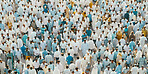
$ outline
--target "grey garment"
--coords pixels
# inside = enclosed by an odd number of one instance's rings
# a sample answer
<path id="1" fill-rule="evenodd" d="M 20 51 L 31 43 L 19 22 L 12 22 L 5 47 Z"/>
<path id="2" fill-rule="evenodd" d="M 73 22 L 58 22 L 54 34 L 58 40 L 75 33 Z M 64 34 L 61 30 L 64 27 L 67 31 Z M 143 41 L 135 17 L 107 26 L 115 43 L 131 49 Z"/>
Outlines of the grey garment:
<path id="1" fill-rule="evenodd" d="M 6 64 L 3 62 L 1 63 L 0 64 L 0 74 L 4 74 L 4 68 L 5 70 L 4 66 Z"/>
<path id="2" fill-rule="evenodd" d="M 133 25 L 129 25 L 128 28 L 128 35 L 130 35 L 130 34 L 133 30 Z"/>
<path id="3" fill-rule="evenodd" d="M 37 29 L 37 26 L 35 22 L 32 22 L 30 26 L 34 28 L 32 29 Z"/>
<path id="4" fill-rule="evenodd" d="M 7 55 L 4 53 L 2 53 L 1 56 L 2 61 L 6 62 L 7 60 Z"/>

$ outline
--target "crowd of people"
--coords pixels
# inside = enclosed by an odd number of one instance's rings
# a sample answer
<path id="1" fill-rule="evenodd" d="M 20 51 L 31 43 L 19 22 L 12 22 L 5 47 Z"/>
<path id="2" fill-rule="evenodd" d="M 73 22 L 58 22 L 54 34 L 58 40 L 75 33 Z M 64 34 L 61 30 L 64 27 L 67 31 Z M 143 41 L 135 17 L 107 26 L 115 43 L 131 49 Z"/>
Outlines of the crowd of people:
<path id="1" fill-rule="evenodd" d="M 148 0 L 0 0 L 0 73 L 3 74 L 139 74 L 147 74 L 148 72 L 148 24 Z"/>

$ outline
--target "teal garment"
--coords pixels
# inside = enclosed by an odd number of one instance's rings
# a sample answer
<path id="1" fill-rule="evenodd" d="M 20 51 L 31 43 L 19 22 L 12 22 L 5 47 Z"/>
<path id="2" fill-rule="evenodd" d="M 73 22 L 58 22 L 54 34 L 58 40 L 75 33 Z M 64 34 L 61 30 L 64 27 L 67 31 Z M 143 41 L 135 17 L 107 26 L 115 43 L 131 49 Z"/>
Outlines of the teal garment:
<path id="1" fill-rule="evenodd" d="M 23 34 L 22 40 L 26 45 L 26 40 L 28 36 L 25 34 L 24 36 Z"/>
<path id="2" fill-rule="evenodd" d="M 4 71 L 6 74 L 8 74 L 9 69 L 5 68 Z"/>
<path id="3" fill-rule="evenodd" d="M 72 5 L 70 4 L 69 3 L 68 7 L 71 11 L 72 8 Z"/>
<path id="4" fill-rule="evenodd" d="M 87 40 L 87 35 L 83 35 L 81 36 L 82 38 L 82 43 L 86 38 Z"/>
<path id="5" fill-rule="evenodd" d="M 48 5 L 46 4 L 44 4 L 43 7 L 45 10 L 45 5 L 47 9 L 48 7 Z"/>
<path id="6" fill-rule="evenodd" d="M 72 60 L 73 62 L 73 57 L 69 55 L 68 56 L 66 59 L 68 65 L 72 64 L 71 63 Z"/>
<path id="7" fill-rule="evenodd" d="M 49 53 L 45 50 L 42 52 L 43 58 L 45 58 L 45 56 Z"/>
<path id="8" fill-rule="evenodd" d="M 124 31 L 127 37 L 128 29 L 129 28 L 125 28 Z"/>
<path id="9" fill-rule="evenodd" d="M 132 51 L 133 51 L 135 46 L 136 46 L 134 41 L 131 41 L 129 44 L 129 46 L 131 50 Z"/>
<path id="10" fill-rule="evenodd" d="M 45 27 L 43 28 L 42 26 L 41 31 L 41 33 L 44 34 L 46 28 Z"/>
<path id="11" fill-rule="evenodd" d="M 38 73 L 39 74 L 45 74 L 43 70 L 39 70 Z"/>
<path id="12" fill-rule="evenodd" d="M 124 18 L 127 18 L 125 19 L 129 20 L 129 13 L 125 13 Z"/>
<path id="13" fill-rule="evenodd" d="M 24 44 L 21 48 L 22 54 L 25 55 L 26 48 Z"/>
<path id="14" fill-rule="evenodd" d="M 83 56 L 85 56 L 86 52 L 89 48 L 89 44 L 87 43 L 83 43 L 81 46 L 81 51 L 82 49 Z"/>
<path id="15" fill-rule="evenodd" d="M 30 56 L 30 51 L 25 51 L 25 56 Z M 20 55 L 21 55 L 21 54 L 20 53 Z"/>
<path id="16" fill-rule="evenodd" d="M 46 14 L 48 12 L 48 8 L 44 8 L 45 9 L 43 10 Z"/>
<path id="17" fill-rule="evenodd" d="M 50 39 L 49 38 L 46 42 L 47 46 L 47 50 L 50 51 L 51 51 L 52 47 L 51 48 L 52 44 L 52 40 Z"/>
<path id="18" fill-rule="evenodd" d="M 92 31 L 90 30 L 86 30 L 87 36 L 91 37 Z"/>
<path id="19" fill-rule="evenodd" d="M 61 34 L 58 34 L 57 38 L 59 43 L 61 42 Z"/>
<path id="20" fill-rule="evenodd" d="M 116 60 L 118 53 L 118 51 L 115 51 L 114 54 L 114 60 Z"/>
<path id="21" fill-rule="evenodd" d="M 39 59 L 39 63 L 41 64 L 44 60 L 45 59 Z"/>
<path id="22" fill-rule="evenodd" d="M 115 72 L 117 72 L 117 74 L 121 74 L 122 70 L 121 72 L 122 69 L 122 66 L 120 65 L 119 64 L 116 68 Z"/>
<path id="23" fill-rule="evenodd" d="M 19 69 L 15 69 L 17 70 L 13 70 L 17 72 L 17 74 L 21 74 L 20 73 Z"/>
<path id="24" fill-rule="evenodd" d="M 134 15 L 137 17 L 138 12 L 137 11 L 133 11 Z"/>
<path id="25" fill-rule="evenodd" d="M 7 57 L 11 57 L 12 61 L 13 59 L 13 53 L 9 53 L 8 52 Z"/>
<path id="26" fill-rule="evenodd" d="M 97 54 L 97 58 L 100 59 L 101 55 L 101 54 L 100 50 Z"/>
<path id="27" fill-rule="evenodd" d="M 111 69 L 115 69 L 116 67 L 116 63 L 114 61 L 113 63 L 109 63 L 111 64 L 109 65 Z"/>
<path id="28" fill-rule="evenodd" d="M 92 22 L 92 15 L 90 14 L 88 14 L 89 22 Z"/>
<path id="29" fill-rule="evenodd" d="M 57 47 L 57 43 L 53 43 L 52 45 L 52 49 L 54 53 L 55 52 Z"/>

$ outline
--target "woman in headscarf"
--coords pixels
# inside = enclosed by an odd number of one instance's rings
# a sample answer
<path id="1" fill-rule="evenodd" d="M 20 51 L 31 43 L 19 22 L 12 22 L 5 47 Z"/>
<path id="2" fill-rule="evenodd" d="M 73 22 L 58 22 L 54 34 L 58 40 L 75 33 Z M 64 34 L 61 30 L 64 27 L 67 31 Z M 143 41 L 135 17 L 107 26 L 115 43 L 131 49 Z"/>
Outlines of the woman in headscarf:
<path id="1" fill-rule="evenodd" d="M 122 37 L 122 32 L 120 31 L 118 31 L 116 35 L 118 40 L 119 41 Z"/>
<path id="2" fill-rule="evenodd" d="M 129 42 L 133 39 L 135 42 L 135 36 L 133 30 L 129 36 Z"/>

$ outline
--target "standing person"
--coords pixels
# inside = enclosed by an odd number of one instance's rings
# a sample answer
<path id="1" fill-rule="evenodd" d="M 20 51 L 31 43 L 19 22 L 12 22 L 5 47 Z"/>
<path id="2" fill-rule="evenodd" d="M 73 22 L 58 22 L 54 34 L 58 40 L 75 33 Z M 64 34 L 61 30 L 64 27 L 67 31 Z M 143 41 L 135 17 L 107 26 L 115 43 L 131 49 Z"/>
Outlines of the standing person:
<path id="1" fill-rule="evenodd" d="M 86 55 L 86 52 L 89 48 L 89 46 L 87 42 L 86 41 L 85 39 L 84 42 L 81 46 L 81 49 L 84 57 L 85 53 Z"/>
<path id="2" fill-rule="evenodd" d="M 23 64 L 19 59 L 16 64 L 16 68 L 20 70 L 18 71 L 21 73 L 23 73 Z"/>
<path id="3" fill-rule="evenodd" d="M 139 69 L 135 63 L 134 67 L 131 68 L 131 74 L 138 74 L 139 70 Z"/>
<path id="4" fill-rule="evenodd" d="M 39 69 L 39 65 L 40 65 L 38 60 L 36 58 L 35 61 L 34 60 L 33 65 L 37 73 L 38 73 Z"/>
<path id="5" fill-rule="evenodd" d="M 3 59 L 0 59 L 0 73 L 3 74 L 4 74 L 5 64 L 6 63 L 1 60 Z"/>
<path id="6" fill-rule="evenodd" d="M 27 65 L 27 67 L 28 68 L 24 69 L 23 73 L 25 74 L 29 74 L 29 71 L 30 65 Z"/>
<path id="7" fill-rule="evenodd" d="M 122 71 L 122 65 L 121 67 L 120 63 L 118 63 L 118 67 L 117 65 L 115 72 L 116 70 L 117 74 L 120 74 Z"/>
<path id="8" fill-rule="evenodd" d="M 69 53 L 68 52 L 68 57 L 66 59 L 68 65 L 72 64 L 71 63 L 72 60 L 73 62 L 73 57 L 69 55 L 71 54 Z"/>

